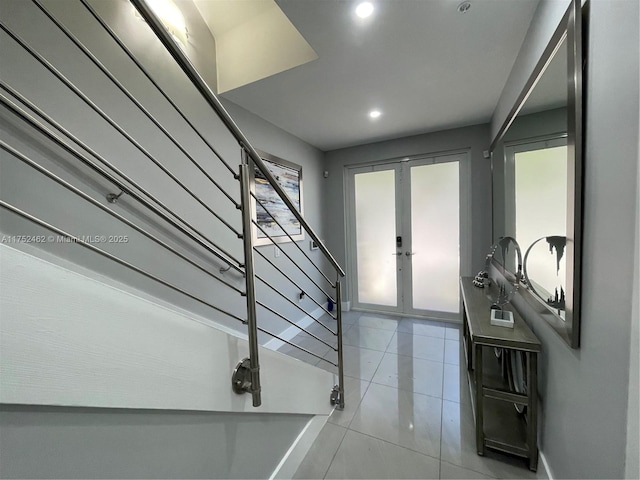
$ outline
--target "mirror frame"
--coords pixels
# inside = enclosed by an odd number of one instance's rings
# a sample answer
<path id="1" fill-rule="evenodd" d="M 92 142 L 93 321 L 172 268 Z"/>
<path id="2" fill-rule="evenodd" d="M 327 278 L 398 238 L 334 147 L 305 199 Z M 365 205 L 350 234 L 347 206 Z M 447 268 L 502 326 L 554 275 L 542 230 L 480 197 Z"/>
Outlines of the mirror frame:
<path id="1" fill-rule="evenodd" d="M 568 344 L 572 348 L 579 348 L 580 340 L 581 275 L 583 198 L 583 92 L 582 9 L 581 0 L 571 0 L 568 8 L 507 117 L 490 146 L 492 157 L 492 172 L 494 171 L 493 154 L 509 128 L 513 123 L 556 53 L 566 38 L 567 58 L 567 86 L 568 90 L 567 113 L 567 231 L 566 264 L 567 272 L 565 321 L 551 313 L 525 284 L 519 290 L 522 296 Z"/>

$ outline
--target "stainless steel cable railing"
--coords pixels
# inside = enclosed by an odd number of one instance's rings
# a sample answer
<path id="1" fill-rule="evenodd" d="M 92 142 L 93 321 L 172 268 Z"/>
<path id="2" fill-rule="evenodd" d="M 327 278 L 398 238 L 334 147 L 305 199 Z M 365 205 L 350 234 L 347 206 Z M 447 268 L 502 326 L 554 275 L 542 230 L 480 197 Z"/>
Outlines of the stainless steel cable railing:
<path id="1" fill-rule="evenodd" d="M 112 216 L 143 235 L 173 254 L 179 257 L 212 278 L 240 294 L 244 295 L 243 291 L 225 280 L 216 276 L 199 264 L 144 229 L 120 214 L 108 208 L 84 192 L 40 165 L 4 142 L 0 139 L 0 148 L 31 167 L 35 170 L 72 192 L 101 210 Z"/>
<path id="2" fill-rule="evenodd" d="M 151 243 L 213 281 L 211 285 L 244 299 L 245 311 L 235 311 L 191 290 L 178 282 L 126 258 L 131 252 L 98 246 L 84 240 L 80 233 L 53 223 L 15 202 L 1 198 L 0 209 L 61 237 L 231 319 L 247 325 L 250 356 L 240 361 L 232 376 L 232 388 L 238 393 L 251 393 L 254 407 L 261 405 L 261 390 L 258 333 L 274 338 L 337 369 L 338 381 L 331 393 L 331 401 L 340 408 L 344 407 L 341 289 L 343 270 L 285 192 L 262 159 L 169 33 L 143 0 L 130 1 L 182 72 L 187 82 L 212 110 L 239 147 L 238 169 L 214 147 L 213 143 L 153 76 L 150 71 L 113 29 L 86 0 L 79 0 L 80 4 L 118 49 L 197 137 L 211 154 L 203 157 L 173 131 L 106 66 L 105 62 L 40 0 L 30 0 L 36 11 L 62 34 L 75 49 L 75 53 L 85 58 L 174 149 L 171 155 L 181 156 L 231 207 L 223 210 L 208 201 L 209 191 L 197 192 L 180 168 L 168 167 L 169 154 L 155 152 L 93 98 L 17 31 L 0 18 L 0 31 L 31 60 L 51 74 L 42 80 L 42 89 L 54 81 L 82 103 L 133 152 L 155 169 L 232 235 L 240 245 L 222 241 L 209 221 L 188 219 L 172 203 L 117 164 L 108 152 L 100 151 L 29 97 L 18 84 L 0 78 L 0 105 L 8 122 L 28 131 L 33 142 L 64 155 L 64 162 L 74 162 L 99 179 L 103 187 L 112 190 L 107 196 L 97 196 L 95 189 L 83 187 L 73 178 L 45 166 L 18 144 L 12 146 L 10 133 L 0 140 L 3 166 L 28 168 L 32 175 L 43 178 Z M 251 173 L 257 169 L 322 254 L 319 261 L 307 253 L 256 195 Z M 279 246 L 285 258 L 275 263 L 254 242 L 257 230 L 275 244 L 275 240 L 253 217 L 251 206 L 258 204 L 290 241 Z M 306 348 L 260 324 L 265 322 L 292 327 L 337 356 L 337 361 Z M 230 177 L 226 179 L 211 172 L 212 160 L 219 163 Z M 294 313 L 314 325 L 320 324 L 317 331 L 301 326 Z M 303 298 L 317 308 L 313 312 L 298 303 Z M 141 219 L 152 219 L 153 227 L 140 225 Z M 235 279 L 224 277 L 229 270 L 240 275 Z M 238 212 L 242 218 L 230 219 L 230 211 Z M 289 287 L 274 286 L 275 278 Z M 291 291 L 296 292 L 298 302 L 292 299 Z M 335 312 L 326 305 L 336 305 Z M 326 317 L 321 322 L 317 312 Z"/>
<path id="3" fill-rule="evenodd" d="M 104 178 L 111 182 L 115 187 L 137 201 L 204 248 L 211 254 L 239 273 L 244 273 L 239 266 L 241 262 L 233 257 L 227 257 L 216 250 L 217 245 L 199 230 L 185 221 L 173 212 L 162 202 L 142 187 L 104 158 L 69 132 L 11 87 L 0 81 L 0 88 L 24 105 L 72 142 L 77 147 L 72 147 L 67 143 L 51 129 L 21 108 L 4 95 L 0 95 L 0 101 L 7 109 L 26 122 L 39 133 L 43 135 Z M 119 180 L 107 171 L 84 156 L 79 149 L 86 151 L 95 159 L 114 173 L 124 181 Z M 136 190 L 143 194 L 137 195 Z"/>

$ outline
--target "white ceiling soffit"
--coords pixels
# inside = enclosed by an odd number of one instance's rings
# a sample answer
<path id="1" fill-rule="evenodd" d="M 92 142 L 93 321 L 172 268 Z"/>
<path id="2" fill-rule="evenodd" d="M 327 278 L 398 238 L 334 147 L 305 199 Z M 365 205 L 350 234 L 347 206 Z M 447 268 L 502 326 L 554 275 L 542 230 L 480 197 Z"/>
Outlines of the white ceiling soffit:
<path id="1" fill-rule="evenodd" d="M 222 93 L 276 74 L 319 58 L 316 53 L 273 0 L 194 0 L 196 7 L 215 38 L 218 79 L 218 93 Z"/>
<path id="2" fill-rule="evenodd" d="M 277 0 L 279 7 L 319 55 L 317 60 L 226 92 L 222 96 L 324 151 L 383 140 L 489 122 L 521 46 L 539 0 L 471 0 L 471 7 L 465 14 L 457 11 L 461 0 L 370 0 L 376 10 L 366 19 L 356 18 L 354 11 L 359 0 Z M 372 120 L 368 114 L 373 108 L 382 112 L 378 118 Z"/>

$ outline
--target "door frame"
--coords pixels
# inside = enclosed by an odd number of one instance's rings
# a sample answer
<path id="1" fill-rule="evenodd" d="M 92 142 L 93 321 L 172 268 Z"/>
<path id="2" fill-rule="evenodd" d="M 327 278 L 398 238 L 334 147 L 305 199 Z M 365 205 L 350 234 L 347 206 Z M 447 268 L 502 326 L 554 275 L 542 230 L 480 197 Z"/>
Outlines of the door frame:
<path id="1" fill-rule="evenodd" d="M 403 299 L 400 293 L 402 279 L 400 275 L 396 274 L 397 303 L 396 307 L 380 305 L 359 303 L 357 299 L 357 282 L 358 274 L 357 257 L 354 253 L 356 241 L 355 232 L 355 184 L 353 180 L 357 174 L 391 170 L 395 170 L 395 200 L 396 206 L 403 201 L 401 193 L 397 187 L 399 178 L 401 174 L 401 164 L 395 160 L 388 162 L 378 162 L 370 164 L 345 167 L 345 184 L 346 204 L 345 221 L 347 265 L 349 270 L 352 274 L 348 276 L 348 289 L 351 301 L 351 309 L 356 310 L 390 313 L 397 315 L 403 311 Z M 401 231 L 403 221 L 396 207 L 395 226 L 396 232 Z"/>
<path id="2" fill-rule="evenodd" d="M 471 275 L 471 180 L 470 149 L 456 149 L 458 150 L 441 151 L 410 156 L 397 157 L 379 161 L 345 165 L 343 175 L 345 202 L 345 247 L 347 267 L 349 272 L 347 286 L 352 310 L 391 314 L 407 317 L 429 318 L 452 322 L 460 322 L 462 308 L 456 313 L 410 309 L 411 296 L 401 290 L 404 275 L 397 275 L 398 289 L 398 307 L 389 307 L 358 303 L 357 294 L 357 257 L 355 253 L 355 192 L 353 178 L 355 174 L 390 169 L 395 167 L 398 175 L 404 175 L 405 168 L 400 168 L 402 164 L 414 163 L 431 164 L 459 161 L 459 209 L 460 257 L 459 261 L 460 275 Z M 396 188 L 396 206 L 401 205 L 400 211 L 396 210 L 396 233 L 402 230 L 402 222 L 410 221 L 410 205 L 404 205 L 406 196 Z M 406 268 L 402 274 L 408 274 Z"/>

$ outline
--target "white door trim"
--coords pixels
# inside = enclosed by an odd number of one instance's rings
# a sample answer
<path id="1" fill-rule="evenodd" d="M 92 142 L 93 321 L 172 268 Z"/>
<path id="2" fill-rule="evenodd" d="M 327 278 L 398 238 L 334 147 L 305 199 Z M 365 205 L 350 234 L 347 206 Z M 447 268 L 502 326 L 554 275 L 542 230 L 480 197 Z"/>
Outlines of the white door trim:
<path id="1" fill-rule="evenodd" d="M 460 321 L 460 313 L 452 313 L 421 310 L 414 310 L 402 307 L 402 297 L 398 302 L 399 307 L 391 309 L 382 307 L 359 304 L 357 296 L 357 259 L 355 253 L 355 234 L 354 229 L 355 221 L 354 174 L 388 169 L 393 165 L 412 162 L 420 164 L 439 163 L 450 161 L 459 161 L 460 251 L 460 275 L 471 275 L 471 170 L 469 149 L 457 149 L 451 151 L 428 153 L 406 157 L 396 158 L 364 164 L 350 165 L 345 166 L 344 182 L 345 206 L 346 257 L 349 274 L 348 287 L 353 310 L 360 310 L 387 312 L 410 316 L 426 316 L 447 321 Z M 399 197 L 400 193 L 396 187 L 396 204 L 404 206 L 400 209 L 405 218 L 408 214 L 410 222 L 410 210 L 404 204 L 407 200 Z M 399 297 L 402 287 L 399 283 L 398 287 Z M 396 221 L 400 220 L 401 215 L 396 215 Z M 401 231 L 401 225 L 397 225 L 397 231 Z M 407 297 L 405 293 L 405 305 L 412 305 L 406 302 Z M 400 276 L 397 281 L 402 282 Z"/>

